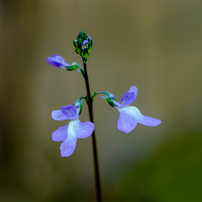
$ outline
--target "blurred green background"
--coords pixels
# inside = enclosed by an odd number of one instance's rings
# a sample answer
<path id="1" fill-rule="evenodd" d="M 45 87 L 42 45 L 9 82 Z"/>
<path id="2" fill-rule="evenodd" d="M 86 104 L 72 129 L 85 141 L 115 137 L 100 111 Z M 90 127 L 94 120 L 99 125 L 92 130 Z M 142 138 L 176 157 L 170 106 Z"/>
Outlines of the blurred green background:
<path id="1" fill-rule="evenodd" d="M 54 54 L 58 54 L 65 58 L 68 63 L 75 61 L 82 64 L 81 58 L 75 53 L 72 41 L 76 38 L 80 30 L 84 30 L 93 39 L 93 46 L 88 63 L 88 69 L 91 87 L 91 92 L 98 91 L 109 91 L 116 95 L 119 102 L 121 97 L 132 85 L 136 85 L 139 91 L 138 96 L 133 105 L 139 108 L 143 114 L 161 119 L 162 123 L 157 127 L 147 127 L 139 124 L 130 134 L 123 133 L 117 129 L 118 111 L 107 104 L 103 99 L 95 98 L 94 109 L 103 197 L 103 201 L 160 202 L 179 202 L 202 201 L 202 129 L 201 125 L 202 115 L 202 68 L 202 1 L 195 0 L 191 1 L 182 0 L 174 1 L 149 0 L 126 1 L 116 0 L 88 1 L 70 0 L 1 0 L 0 5 L 0 116 L 1 120 L 0 149 L 0 202 L 34 202 L 95 201 L 94 177 L 93 168 L 91 138 L 78 140 L 76 149 L 72 156 L 65 158 L 60 157 L 59 143 L 53 142 L 51 138 L 52 132 L 68 122 L 57 122 L 52 120 L 51 115 L 52 110 L 58 109 L 62 106 L 70 104 L 80 97 L 85 95 L 85 86 L 82 76 L 77 72 L 67 72 L 46 64 L 46 58 Z M 81 121 L 88 121 L 87 107 L 84 103 Z"/>

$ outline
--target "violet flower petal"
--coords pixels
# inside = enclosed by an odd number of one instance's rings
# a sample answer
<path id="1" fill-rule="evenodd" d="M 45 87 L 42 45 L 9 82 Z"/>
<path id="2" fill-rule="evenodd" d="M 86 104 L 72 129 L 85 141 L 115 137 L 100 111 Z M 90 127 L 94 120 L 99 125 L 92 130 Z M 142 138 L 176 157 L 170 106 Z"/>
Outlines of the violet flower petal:
<path id="1" fill-rule="evenodd" d="M 52 140 L 57 142 L 62 141 L 64 141 L 67 137 L 67 133 L 68 125 L 64 126 L 63 126 L 57 129 L 57 130 L 52 133 Z"/>
<path id="2" fill-rule="evenodd" d="M 130 105 L 133 101 L 134 102 L 137 96 L 138 92 L 138 90 L 136 86 L 132 86 L 126 93 L 124 93 L 121 99 L 121 103 L 122 107 Z"/>
<path id="3" fill-rule="evenodd" d="M 125 92 L 127 93 L 124 93 L 121 99 L 121 107 L 127 106 L 134 102 L 136 98 L 135 95 L 135 93 L 134 92 L 128 93 L 130 92 Z"/>
<path id="4" fill-rule="evenodd" d="M 52 112 L 52 118 L 57 121 L 67 120 L 69 118 L 63 114 L 61 110 L 55 110 L 53 111 Z"/>
<path id="5" fill-rule="evenodd" d="M 68 118 L 66 119 L 77 119 L 78 117 L 78 110 L 72 105 L 67 105 L 69 106 L 65 106 L 61 107 L 61 110 L 63 114 Z"/>
<path id="6" fill-rule="evenodd" d="M 120 109 L 119 110 L 120 114 L 119 119 L 117 125 L 118 129 L 121 131 L 126 132 L 124 133 L 129 133 L 136 127 L 137 123 L 137 122 L 134 116 L 132 115 L 134 114 L 131 114 L 124 110 L 127 107 Z"/>
<path id="7" fill-rule="evenodd" d="M 93 123 L 91 122 L 85 122 L 83 123 L 78 120 L 77 124 L 76 125 L 76 134 L 77 138 L 86 138 L 90 136 L 93 132 L 95 127 Z"/>

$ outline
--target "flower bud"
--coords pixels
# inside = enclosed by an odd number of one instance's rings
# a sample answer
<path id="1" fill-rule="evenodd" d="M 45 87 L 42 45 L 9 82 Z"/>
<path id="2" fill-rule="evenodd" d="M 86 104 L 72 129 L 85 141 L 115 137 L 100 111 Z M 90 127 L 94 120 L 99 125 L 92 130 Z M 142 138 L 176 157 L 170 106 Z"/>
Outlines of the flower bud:
<path id="1" fill-rule="evenodd" d="M 78 63 L 74 62 L 71 63 L 73 64 L 70 64 L 66 63 L 65 59 L 58 55 L 54 55 L 52 56 L 47 58 L 47 62 L 48 64 L 59 68 L 66 69 L 68 71 L 70 71 L 77 70 L 78 72 L 83 74 L 83 72 L 82 68 Z"/>
<path id="2" fill-rule="evenodd" d="M 58 55 L 53 54 L 55 55 L 52 56 L 47 58 L 47 62 L 48 64 L 59 68 L 63 68 L 66 69 L 65 66 L 70 66 L 70 64 L 66 63 L 65 59 Z"/>
<path id="3" fill-rule="evenodd" d="M 79 35 L 78 35 L 76 40 L 73 41 L 73 42 L 75 49 L 76 53 L 80 55 L 84 60 L 85 63 L 90 54 L 90 52 L 92 48 L 92 42 L 91 37 L 86 35 L 83 31 L 80 31 Z"/>

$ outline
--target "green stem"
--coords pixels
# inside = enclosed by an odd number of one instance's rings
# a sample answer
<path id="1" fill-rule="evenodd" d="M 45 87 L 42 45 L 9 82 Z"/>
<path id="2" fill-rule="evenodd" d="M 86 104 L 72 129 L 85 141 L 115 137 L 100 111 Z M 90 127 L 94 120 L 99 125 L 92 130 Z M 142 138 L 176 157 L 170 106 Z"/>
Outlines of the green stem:
<path id="1" fill-rule="evenodd" d="M 98 159 L 97 150 L 96 142 L 95 129 L 92 134 L 92 146 L 93 152 L 94 164 L 94 168 L 95 180 L 96 190 L 97 202 L 101 202 L 102 201 L 101 192 L 100 178 L 99 171 Z M 83 58 L 84 71 L 84 75 L 86 87 L 87 95 L 87 102 L 89 114 L 90 121 L 93 123 L 94 123 L 93 112 L 93 105 L 90 90 L 89 82 L 88 78 L 87 67 L 85 59 Z"/>

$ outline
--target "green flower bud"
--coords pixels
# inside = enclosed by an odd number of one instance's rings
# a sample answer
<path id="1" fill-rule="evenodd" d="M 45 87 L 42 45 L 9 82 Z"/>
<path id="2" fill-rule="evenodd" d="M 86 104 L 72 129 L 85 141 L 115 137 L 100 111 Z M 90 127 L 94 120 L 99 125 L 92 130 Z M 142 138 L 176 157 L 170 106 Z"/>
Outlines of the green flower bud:
<path id="1" fill-rule="evenodd" d="M 92 49 L 92 42 L 91 37 L 86 35 L 83 31 L 80 31 L 79 35 L 78 35 L 76 40 L 73 41 L 73 42 L 75 49 L 76 53 L 80 55 L 84 60 L 85 64 L 86 62 L 88 57 L 89 57 L 91 49 Z"/>

